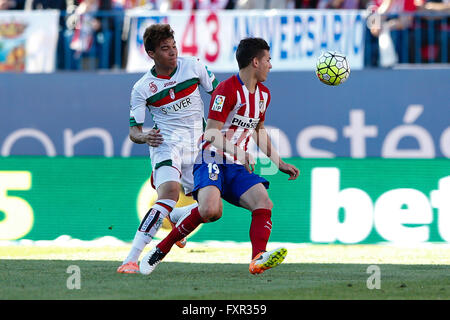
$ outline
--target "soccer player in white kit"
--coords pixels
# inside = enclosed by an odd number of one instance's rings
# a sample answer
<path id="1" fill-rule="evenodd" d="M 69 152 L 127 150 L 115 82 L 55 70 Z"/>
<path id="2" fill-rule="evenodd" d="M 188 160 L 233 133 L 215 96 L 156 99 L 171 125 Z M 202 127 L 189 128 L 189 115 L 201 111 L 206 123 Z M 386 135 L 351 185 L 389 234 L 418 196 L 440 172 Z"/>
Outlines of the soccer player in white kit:
<path id="1" fill-rule="evenodd" d="M 172 29 L 168 24 L 154 24 L 146 29 L 143 37 L 145 49 L 150 58 L 154 60 L 155 64 L 133 87 L 131 95 L 130 110 L 130 139 L 137 144 L 149 144 L 150 157 L 152 166 L 151 182 L 158 194 L 158 199 L 142 220 L 133 241 L 131 250 L 121 266 L 116 271 L 120 273 L 139 273 L 137 262 L 141 253 L 161 226 L 164 218 L 168 217 L 173 225 L 184 213 L 188 214 L 195 204 L 181 208 L 174 209 L 179 197 L 180 183 L 183 187 L 186 195 L 190 194 L 194 188 L 193 169 L 194 162 L 199 150 L 199 143 L 205 126 L 204 113 L 204 107 L 199 90 L 200 85 L 207 92 L 211 94 L 218 84 L 214 75 L 196 57 L 179 57 Z M 153 129 L 147 132 L 143 131 L 146 109 L 150 111 L 154 124 Z M 184 243 L 177 243 L 181 248 Z"/>

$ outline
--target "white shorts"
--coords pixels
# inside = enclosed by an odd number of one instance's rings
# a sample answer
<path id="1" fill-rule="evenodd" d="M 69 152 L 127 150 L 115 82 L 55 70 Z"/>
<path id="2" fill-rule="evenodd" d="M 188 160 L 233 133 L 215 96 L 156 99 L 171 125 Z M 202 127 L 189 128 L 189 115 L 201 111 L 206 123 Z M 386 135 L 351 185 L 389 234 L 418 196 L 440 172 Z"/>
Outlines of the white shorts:
<path id="1" fill-rule="evenodd" d="M 194 187 L 193 166 L 199 150 L 196 146 L 189 146 L 163 142 L 159 147 L 150 147 L 150 157 L 152 165 L 152 186 L 156 189 L 163 183 L 170 181 L 174 181 L 178 182 L 183 186 L 185 194 L 187 195 L 192 192 Z"/>

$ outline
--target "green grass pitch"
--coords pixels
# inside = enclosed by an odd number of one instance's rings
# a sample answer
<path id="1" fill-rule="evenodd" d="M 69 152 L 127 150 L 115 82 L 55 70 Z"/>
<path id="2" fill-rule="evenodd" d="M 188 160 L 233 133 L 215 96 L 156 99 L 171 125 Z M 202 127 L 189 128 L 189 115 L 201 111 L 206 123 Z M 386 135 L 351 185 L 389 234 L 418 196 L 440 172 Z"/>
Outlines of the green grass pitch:
<path id="1" fill-rule="evenodd" d="M 450 300 L 450 248 L 447 244 L 414 248 L 377 245 L 311 245 L 288 247 L 288 256 L 283 264 L 260 275 L 252 275 L 248 273 L 249 247 L 243 246 L 219 248 L 198 244 L 184 249 L 175 248 L 150 276 L 117 274 L 116 269 L 128 251 L 128 246 L 110 247 L 4 246 L 0 246 L 0 299 L 57 300 L 87 299 L 106 300 L 150 299 L 155 300 L 301 300 L 370 299 L 380 300 L 397 299 L 406 300 L 415 299 Z M 379 267 L 380 288 L 369 289 L 367 285 L 368 278 L 372 275 L 367 269 L 372 265 Z M 70 287 L 72 273 L 68 273 L 69 266 L 76 266 L 79 270 L 79 289 Z"/>

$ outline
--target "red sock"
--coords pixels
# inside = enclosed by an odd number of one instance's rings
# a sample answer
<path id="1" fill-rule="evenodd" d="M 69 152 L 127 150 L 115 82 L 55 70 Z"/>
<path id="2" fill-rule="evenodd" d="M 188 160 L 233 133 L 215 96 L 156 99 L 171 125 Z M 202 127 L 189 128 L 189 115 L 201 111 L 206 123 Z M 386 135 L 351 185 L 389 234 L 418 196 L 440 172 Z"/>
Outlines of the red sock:
<path id="1" fill-rule="evenodd" d="M 268 242 L 271 232 L 272 223 L 271 218 L 271 210 L 267 209 L 257 209 L 252 212 L 252 220 L 250 228 L 250 238 L 252 245 L 252 259 L 259 253 L 262 251 L 266 251 L 266 246 Z"/>
<path id="2" fill-rule="evenodd" d="M 195 207 L 187 217 L 182 221 L 178 227 L 172 229 L 172 230 L 157 246 L 162 252 L 167 254 L 171 249 L 174 244 L 188 235 L 197 228 L 197 226 L 204 222 L 198 210 L 198 207 Z"/>

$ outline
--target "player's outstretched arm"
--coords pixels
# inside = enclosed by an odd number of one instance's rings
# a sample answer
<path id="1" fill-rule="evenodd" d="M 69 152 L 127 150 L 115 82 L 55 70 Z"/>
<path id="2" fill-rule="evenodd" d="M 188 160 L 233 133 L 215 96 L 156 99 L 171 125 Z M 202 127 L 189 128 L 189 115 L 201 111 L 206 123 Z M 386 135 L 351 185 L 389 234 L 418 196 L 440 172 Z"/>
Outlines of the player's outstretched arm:
<path id="1" fill-rule="evenodd" d="M 129 135 L 130 139 L 131 140 L 135 143 L 139 144 L 143 144 L 145 143 L 153 147 L 157 147 L 163 142 L 163 138 L 160 132 L 160 129 L 153 129 L 149 131 L 145 132 L 142 130 L 142 126 L 132 126 L 129 131 Z"/>
<path id="2" fill-rule="evenodd" d="M 261 121 L 258 125 L 254 132 L 252 137 L 259 148 L 272 162 L 274 162 L 280 171 L 289 175 L 289 180 L 293 180 L 297 179 L 300 173 L 299 169 L 292 165 L 284 162 L 279 155 L 277 151 L 273 146 L 269 135 L 267 131 L 264 126 L 264 121 Z"/>

